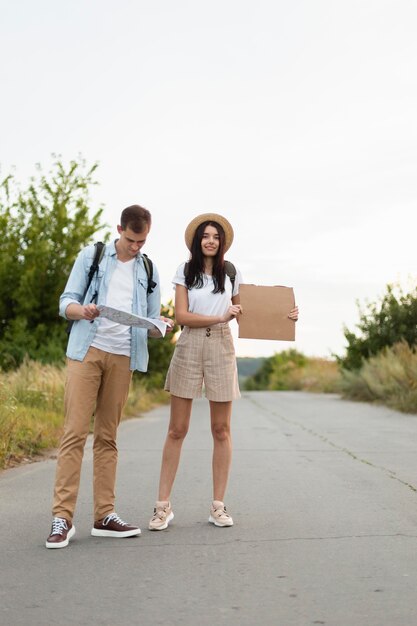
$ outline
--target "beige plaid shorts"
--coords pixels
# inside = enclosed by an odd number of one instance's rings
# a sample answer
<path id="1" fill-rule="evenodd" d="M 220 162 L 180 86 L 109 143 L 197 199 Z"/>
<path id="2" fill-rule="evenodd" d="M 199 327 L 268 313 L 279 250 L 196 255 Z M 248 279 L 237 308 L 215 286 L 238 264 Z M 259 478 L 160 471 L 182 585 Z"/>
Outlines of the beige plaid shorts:
<path id="1" fill-rule="evenodd" d="M 201 397 L 203 384 L 205 389 L 205 394 L 208 400 L 220 402 L 230 401 L 240 397 L 236 359 L 232 335 L 228 323 L 214 325 L 209 328 L 184 328 L 177 342 L 173 356 L 166 376 L 165 389 L 175 396 L 192 399 Z"/>

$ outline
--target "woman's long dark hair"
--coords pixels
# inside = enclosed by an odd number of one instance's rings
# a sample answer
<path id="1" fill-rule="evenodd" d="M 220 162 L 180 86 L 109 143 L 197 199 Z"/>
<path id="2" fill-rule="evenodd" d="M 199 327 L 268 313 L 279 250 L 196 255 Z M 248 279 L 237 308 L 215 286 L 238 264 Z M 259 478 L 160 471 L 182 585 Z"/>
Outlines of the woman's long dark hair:
<path id="1" fill-rule="evenodd" d="M 214 286 L 213 293 L 222 293 L 226 290 L 224 286 L 225 280 L 224 258 L 225 238 L 225 233 L 223 228 L 219 223 L 212 221 L 205 221 L 199 225 L 195 232 L 191 247 L 191 259 L 186 263 L 185 270 L 185 284 L 188 289 L 195 288 L 202 288 L 204 283 L 203 281 L 204 269 L 204 256 L 201 247 L 201 242 L 204 234 L 205 228 L 209 225 L 216 228 L 219 236 L 219 248 L 217 253 L 213 260 L 213 280 Z"/>

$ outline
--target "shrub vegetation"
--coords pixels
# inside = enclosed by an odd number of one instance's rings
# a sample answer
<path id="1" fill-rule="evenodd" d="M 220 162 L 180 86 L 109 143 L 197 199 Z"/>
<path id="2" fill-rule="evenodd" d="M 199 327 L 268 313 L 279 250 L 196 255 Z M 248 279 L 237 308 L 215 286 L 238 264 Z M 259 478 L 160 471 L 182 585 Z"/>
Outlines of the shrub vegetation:
<path id="1" fill-rule="evenodd" d="M 383 349 L 376 355 L 367 359 L 359 370 L 342 370 L 341 389 L 343 396 L 350 399 L 381 403 L 398 410 L 411 413 L 417 413 L 417 347 L 411 348 L 405 340 Z"/>
<path id="2" fill-rule="evenodd" d="M 346 354 L 338 359 L 342 374 L 341 390 L 345 398 L 370 401 L 381 403 L 401 411 L 417 413 L 417 359 L 416 355 L 417 337 L 417 287 L 413 288 L 408 294 L 400 286 L 387 285 L 386 292 L 379 302 L 368 304 L 364 310 L 359 307 L 360 320 L 356 334 L 345 328 L 345 335 L 347 342 Z"/>
<path id="3" fill-rule="evenodd" d="M 369 358 L 376 355 L 387 347 L 403 341 L 411 348 L 417 344 L 417 286 L 410 293 L 405 293 L 399 285 L 387 285 L 386 292 L 377 303 L 368 303 L 364 309 L 358 304 L 360 319 L 358 326 L 359 332 L 355 333 L 345 328 L 344 333 L 347 342 L 346 355 L 337 358 L 343 369 L 352 370 L 358 370 L 365 362 Z"/>
<path id="4" fill-rule="evenodd" d="M 289 349 L 265 359 L 256 373 L 245 380 L 244 385 L 245 390 L 302 390 L 320 392 L 335 392 L 339 391 L 340 373 L 336 361 L 320 358 L 309 358 L 294 349 Z"/>
<path id="5" fill-rule="evenodd" d="M 105 226 L 101 221 L 103 208 L 90 211 L 90 188 L 96 184 L 94 177 L 97 164 L 88 168 L 82 160 L 72 161 L 66 168 L 61 161 L 56 160 L 51 171 L 46 175 L 38 167 L 38 176 L 32 178 L 27 188 L 21 189 L 14 176 L 9 175 L 0 183 L 0 236 L 2 243 L 2 253 L 0 259 L 0 368 L 11 369 L 20 365 L 26 355 L 46 363 L 55 362 L 63 358 L 66 341 L 65 322 L 58 317 L 58 301 L 74 261 L 81 248 L 92 240 L 95 233 Z"/>

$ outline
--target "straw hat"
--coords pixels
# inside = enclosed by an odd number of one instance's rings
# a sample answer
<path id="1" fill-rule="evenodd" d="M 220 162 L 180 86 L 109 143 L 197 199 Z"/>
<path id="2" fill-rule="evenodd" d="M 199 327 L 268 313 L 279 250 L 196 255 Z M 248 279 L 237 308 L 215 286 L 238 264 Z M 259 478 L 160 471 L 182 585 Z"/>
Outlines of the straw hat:
<path id="1" fill-rule="evenodd" d="M 187 248 L 191 251 L 192 242 L 197 228 L 203 223 L 209 221 L 216 222 L 223 227 L 225 234 L 225 246 L 224 251 L 226 252 L 230 247 L 233 241 L 234 235 L 233 229 L 230 223 L 221 215 L 214 213 L 206 213 L 198 216 L 190 222 L 185 231 L 185 241 Z"/>

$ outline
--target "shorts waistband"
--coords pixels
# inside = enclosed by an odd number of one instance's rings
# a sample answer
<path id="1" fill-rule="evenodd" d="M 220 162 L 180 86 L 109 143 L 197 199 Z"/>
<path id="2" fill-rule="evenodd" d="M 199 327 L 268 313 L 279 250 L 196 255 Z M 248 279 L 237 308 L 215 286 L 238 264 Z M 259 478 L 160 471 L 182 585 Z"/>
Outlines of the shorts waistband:
<path id="1" fill-rule="evenodd" d="M 182 332 L 190 333 L 196 335 L 203 335 L 207 336 L 214 335 L 223 335 L 231 331 L 229 325 L 226 321 L 225 323 L 221 323 L 210 326 L 198 328 L 191 328 L 184 325 Z"/>

